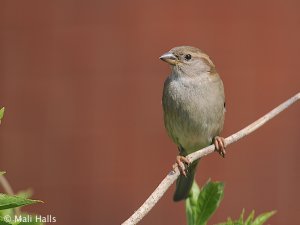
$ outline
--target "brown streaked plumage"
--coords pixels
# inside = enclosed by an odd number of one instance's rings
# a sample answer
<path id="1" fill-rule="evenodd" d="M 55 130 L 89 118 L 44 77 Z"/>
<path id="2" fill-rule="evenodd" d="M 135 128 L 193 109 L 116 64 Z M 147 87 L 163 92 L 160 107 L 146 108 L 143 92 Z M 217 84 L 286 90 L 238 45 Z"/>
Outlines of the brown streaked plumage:
<path id="1" fill-rule="evenodd" d="M 180 156 L 177 159 L 177 163 L 182 174 L 178 179 L 174 196 L 175 201 L 181 200 L 187 197 L 193 182 L 195 171 L 198 161 L 192 163 L 186 173 L 184 165 L 187 161 L 184 156 L 209 145 L 213 143 L 224 157 L 225 151 L 225 147 L 223 139 L 218 137 L 223 127 L 225 111 L 224 105 L 225 99 L 223 84 L 217 72 L 213 63 L 207 55 L 197 48 L 188 46 L 181 46 L 172 49 L 160 58 L 171 65 L 171 75 L 165 80 L 162 100 L 164 113 L 164 121 L 167 132 L 173 141 L 178 147 Z"/>

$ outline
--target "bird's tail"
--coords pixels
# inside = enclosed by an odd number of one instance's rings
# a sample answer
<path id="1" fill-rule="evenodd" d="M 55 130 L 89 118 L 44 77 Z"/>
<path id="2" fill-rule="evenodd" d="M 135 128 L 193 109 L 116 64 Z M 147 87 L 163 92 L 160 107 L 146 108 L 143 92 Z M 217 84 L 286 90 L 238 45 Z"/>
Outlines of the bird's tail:
<path id="1" fill-rule="evenodd" d="M 178 201 L 183 200 L 187 198 L 193 183 L 194 178 L 197 165 L 199 161 L 200 160 L 195 160 L 188 168 L 188 169 L 186 177 L 184 175 L 180 175 L 176 183 L 176 189 L 173 198 L 174 201 Z"/>

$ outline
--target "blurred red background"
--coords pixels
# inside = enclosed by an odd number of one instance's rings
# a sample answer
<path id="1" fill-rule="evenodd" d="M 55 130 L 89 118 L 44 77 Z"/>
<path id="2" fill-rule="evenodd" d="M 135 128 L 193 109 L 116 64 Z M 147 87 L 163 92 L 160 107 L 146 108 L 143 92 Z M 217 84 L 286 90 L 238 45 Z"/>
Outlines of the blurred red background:
<path id="1" fill-rule="evenodd" d="M 80 225 L 85 224 L 119 224 L 130 216 L 150 194 L 170 169 L 177 153 L 176 147 L 168 137 L 163 126 L 161 103 L 161 94 L 164 80 L 169 72 L 169 67 L 157 58 L 162 54 L 177 45 L 192 45 L 200 48 L 210 55 L 224 81 L 227 101 L 227 113 L 223 135 L 227 136 L 237 131 L 267 112 L 300 90 L 299 60 L 300 56 L 300 1 L 162 1 L 81 1 L 53 0 L 49 1 L 0 1 L 0 105 L 6 107 L 6 115 L 0 127 L 0 164 L 15 191 L 31 187 L 34 191 L 33 198 L 42 200 L 46 203 L 28 207 L 23 210 L 56 216 L 58 224 Z M 250 136 L 229 147 L 226 159 L 221 159 L 217 154 L 211 155 L 202 160 L 197 172 L 197 182 L 202 185 L 208 178 L 225 182 L 225 198 L 209 224 L 226 221 L 227 215 L 236 219 L 244 207 L 248 214 L 253 208 L 258 213 L 274 209 L 279 212 L 268 222 L 275 225 L 284 224 L 300 224 L 298 196 L 300 187 L 299 175 L 300 107 L 295 105 Z M 184 204 L 172 202 L 173 186 L 151 212 L 142 220 L 141 224 L 185 224 Z"/>

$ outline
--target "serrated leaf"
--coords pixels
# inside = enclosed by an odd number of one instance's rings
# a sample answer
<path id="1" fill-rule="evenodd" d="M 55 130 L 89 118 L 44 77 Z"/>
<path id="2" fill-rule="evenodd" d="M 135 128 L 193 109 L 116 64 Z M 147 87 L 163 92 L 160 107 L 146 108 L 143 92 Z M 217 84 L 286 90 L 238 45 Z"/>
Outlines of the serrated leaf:
<path id="1" fill-rule="evenodd" d="M 5 109 L 3 106 L 0 110 L 0 122 L 1 120 L 2 119 L 4 115 Z"/>
<path id="2" fill-rule="evenodd" d="M 251 225 L 254 218 L 255 211 L 253 209 L 252 211 L 249 215 L 246 221 L 245 221 L 244 225 Z"/>
<path id="3" fill-rule="evenodd" d="M 200 191 L 200 190 L 196 182 L 197 181 L 194 181 L 188 198 L 186 199 L 185 204 L 187 219 L 188 225 L 195 225 L 199 213 L 199 209 L 197 203 L 198 198 Z"/>
<path id="4" fill-rule="evenodd" d="M 275 211 L 270 211 L 272 212 L 267 212 L 259 215 L 254 221 L 251 225 L 261 225 L 265 222 L 272 216 L 277 212 Z"/>
<path id="5" fill-rule="evenodd" d="M 198 199 L 198 205 L 200 213 L 199 214 L 197 220 L 197 225 L 205 225 L 209 219 L 215 211 L 219 205 L 223 197 L 224 193 L 224 184 L 221 182 L 208 182 L 202 189 L 200 192 Z"/>
<path id="6" fill-rule="evenodd" d="M 24 198 L 17 196 L 13 196 L 4 194 L 0 194 L 0 210 L 4 209 L 13 208 L 21 206 L 33 204 L 37 203 L 41 203 L 42 201 L 37 200 L 33 200 Z"/>

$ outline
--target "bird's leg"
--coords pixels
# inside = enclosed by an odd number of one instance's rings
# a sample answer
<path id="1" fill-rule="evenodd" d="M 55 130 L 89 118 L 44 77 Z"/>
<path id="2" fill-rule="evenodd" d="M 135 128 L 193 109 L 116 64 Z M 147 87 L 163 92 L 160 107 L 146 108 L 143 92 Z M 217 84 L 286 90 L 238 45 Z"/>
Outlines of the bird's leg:
<path id="1" fill-rule="evenodd" d="M 179 155 L 176 157 L 176 162 L 173 166 L 173 168 L 174 170 L 177 166 L 180 172 L 180 174 L 184 175 L 186 177 L 187 168 L 190 164 L 190 162 L 186 157 Z"/>
<path id="2" fill-rule="evenodd" d="M 225 140 L 223 137 L 216 136 L 213 141 L 213 142 L 215 146 L 215 150 L 224 158 L 225 158 L 226 150 L 225 152 L 226 147 Z"/>

